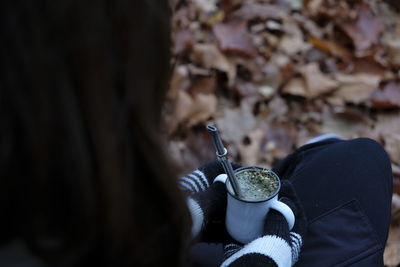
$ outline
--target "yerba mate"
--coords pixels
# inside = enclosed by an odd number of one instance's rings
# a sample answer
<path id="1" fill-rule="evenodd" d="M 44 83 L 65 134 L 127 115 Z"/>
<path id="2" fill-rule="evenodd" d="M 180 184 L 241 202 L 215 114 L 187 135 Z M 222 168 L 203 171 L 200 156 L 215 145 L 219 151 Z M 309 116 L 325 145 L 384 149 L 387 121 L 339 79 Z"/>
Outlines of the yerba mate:
<path id="1" fill-rule="evenodd" d="M 257 201 L 264 200 L 273 195 L 276 191 L 278 187 L 278 181 L 276 177 L 272 173 L 267 170 L 259 169 L 245 169 L 235 174 L 242 194 L 241 198 L 245 200 L 252 201 Z"/>

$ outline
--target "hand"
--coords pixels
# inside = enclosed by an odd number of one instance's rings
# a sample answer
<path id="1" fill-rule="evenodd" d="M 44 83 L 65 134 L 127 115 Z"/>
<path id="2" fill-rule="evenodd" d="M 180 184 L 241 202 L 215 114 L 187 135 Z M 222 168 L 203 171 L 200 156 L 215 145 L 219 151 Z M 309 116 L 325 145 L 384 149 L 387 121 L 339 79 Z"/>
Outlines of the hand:
<path id="1" fill-rule="evenodd" d="M 213 182 L 217 176 L 224 173 L 223 165 L 218 161 L 213 161 L 202 166 L 191 173 L 181 178 L 179 182 L 182 189 L 189 193 L 188 202 L 189 209 L 191 213 L 193 222 L 192 233 L 193 237 L 197 236 L 201 231 L 203 241 L 210 242 L 222 242 L 223 240 L 225 214 L 226 212 L 226 204 L 227 194 L 225 185 L 221 182 Z M 232 163 L 233 170 L 242 167 L 238 164 Z"/>
<path id="2" fill-rule="evenodd" d="M 288 205 L 292 210 L 295 216 L 295 224 L 291 232 L 285 219 L 279 212 L 272 210 L 268 213 L 265 224 L 264 231 L 264 236 L 252 241 L 243 248 L 242 244 L 235 243 L 231 238 L 229 244 L 225 245 L 224 254 L 224 261 L 222 266 L 277 266 L 291 266 L 297 261 L 303 241 L 307 226 L 307 221 L 301 204 L 290 181 L 283 179 L 280 192 L 280 200 Z"/>
<path id="3" fill-rule="evenodd" d="M 206 190 L 212 185 L 215 178 L 219 175 L 225 173 L 224 169 L 222 165 L 219 161 L 213 161 L 203 165 L 197 169 L 190 173 L 180 178 L 179 182 L 181 189 L 191 194 L 201 192 Z M 234 170 L 241 167 L 238 163 L 231 163 Z"/>

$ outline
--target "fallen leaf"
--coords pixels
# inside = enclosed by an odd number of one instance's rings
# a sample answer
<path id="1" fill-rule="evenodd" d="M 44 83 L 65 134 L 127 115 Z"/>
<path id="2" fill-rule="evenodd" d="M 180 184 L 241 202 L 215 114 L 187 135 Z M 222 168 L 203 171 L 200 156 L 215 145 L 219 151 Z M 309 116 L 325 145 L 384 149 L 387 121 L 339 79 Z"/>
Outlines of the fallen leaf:
<path id="1" fill-rule="evenodd" d="M 192 0 L 195 5 L 202 11 L 206 13 L 211 13 L 217 10 L 217 0 Z"/>
<path id="2" fill-rule="evenodd" d="M 187 29 L 183 29 L 178 31 L 174 34 L 174 54 L 180 54 L 192 48 L 195 42 L 194 36 L 193 32 Z"/>
<path id="3" fill-rule="evenodd" d="M 236 81 L 236 86 L 235 88 L 239 94 L 240 97 L 242 98 L 247 97 L 251 97 L 262 98 L 262 95 L 254 84 L 249 82 L 246 82 L 240 79 L 238 79 L 237 83 Z"/>
<path id="4" fill-rule="evenodd" d="M 327 107 L 324 107 L 322 117 L 323 117 L 321 131 L 324 133 L 334 133 L 344 137 L 346 139 L 354 138 L 359 136 L 363 129 L 365 129 L 367 125 L 365 122 L 356 121 L 352 120 L 348 120 L 336 115 L 334 111 Z"/>
<path id="5" fill-rule="evenodd" d="M 396 164 L 400 165 L 400 133 L 392 133 L 384 136 L 385 145 L 384 145 L 386 150 L 389 155 L 392 162 L 396 163 Z"/>
<path id="6" fill-rule="evenodd" d="M 266 20 L 269 19 L 281 20 L 284 18 L 288 17 L 288 14 L 283 9 L 276 6 L 263 3 L 264 4 L 253 2 L 248 4 L 242 5 L 242 7 L 241 8 L 234 12 L 233 17 L 238 18 L 240 18 L 249 21 L 249 20 L 260 19 Z"/>
<path id="7" fill-rule="evenodd" d="M 217 106 L 217 97 L 213 94 L 205 94 L 199 93 L 192 96 L 188 93 L 184 91 L 180 91 L 177 99 L 175 113 L 176 118 L 179 123 L 185 122 L 189 125 L 195 125 L 210 118 L 216 112 Z"/>
<path id="8" fill-rule="evenodd" d="M 198 130 L 193 130 L 187 133 L 187 137 L 182 140 L 170 140 L 169 145 L 168 143 L 169 154 L 174 160 L 174 162 L 178 165 L 177 172 L 180 177 L 192 171 L 200 166 L 206 162 L 210 161 L 215 160 L 215 150 L 208 132 L 203 129 Z"/>
<path id="9" fill-rule="evenodd" d="M 359 104 L 364 103 L 365 105 L 371 97 L 371 93 L 378 88 L 381 77 L 377 75 L 362 73 L 358 73 L 351 75 L 339 73 L 336 75 L 336 79 L 340 84 L 334 95 L 343 99 L 348 103 Z"/>
<path id="10" fill-rule="evenodd" d="M 384 255 L 384 265 L 388 267 L 397 267 L 400 263 L 400 228 L 399 226 L 395 226 L 391 225 L 389 231 L 389 236 L 387 244 L 385 248 Z"/>
<path id="11" fill-rule="evenodd" d="M 219 6 L 224 12 L 228 12 L 227 13 L 231 11 L 241 3 L 241 0 L 219 0 Z"/>
<path id="12" fill-rule="evenodd" d="M 306 86 L 304 81 L 303 78 L 292 78 L 282 89 L 282 93 L 292 95 L 305 97 L 306 95 Z"/>
<path id="13" fill-rule="evenodd" d="M 269 121 L 279 121 L 286 120 L 286 116 L 288 112 L 289 109 L 286 103 L 281 97 L 277 96 L 275 96 L 268 104 L 269 111 L 268 118 Z"/>
<path id="14" fill-rule="evenodd" d="M 293 13 L 292 16 L 295 20 L 301 27 L 305 32 L 306 34 L 304 35 L 308 35 L 313 36 L 317 38 L 323 38 L 324 34 L 324 30 L 317 25 L 315 21 L 314 21 L 309 17 L 304 14 L 298 13 Z"/>
<path id="15" fill-rule="evenodd" d="M 385 148 L 389 155 L 391 159 L 395 164 L 400 165 L 400 113 L 390 113 L 388 114 L 379 114 L 377 117 L 377 121 L 375 125 L 374 132 L 377 135 L 383 140 Z"/>
<path id="16" fill-rule="evenodd" d="M 356 50 L 364 50 L 370 48 L 377 43 L 380 35 L 384 29 L 384 25 L 381 19 L 374 14 L 372 10 L 365 5 L 361 5 L 357 10 L 358 17 L 355 21 L 343 23 L 339 25 L 343 30 L 352 40 Z"/>
<path id="17" fill-rule="evenodd" d="M 334 113 L 338 118 L 342 118 L 348 120 L 346 121 L 363 122 L 367 122 L 368 120 L 367 116 L 361 112 L 357 109 L 348 107 L 334 107 L 333 109 Z"/>
<path id="18" fill-rule="evenodd" d="M 338 82 L 329 77 L 321 72 L 317 63 L 313 62 L 301 68 L 300 71 L 304 78 L 306 83 L 306 93 L 305 98 L 315 98 L 324 94 L 332 91 L 337 88 Z"/>
<path id="19" fill-rule="evenodd" d="M 236 84 L 235 88 L 240 97 L 242 102 L 246 102 L 250 107 L 253 107 L 255 103 L 256 103 L 260 101 L 265 98 L 264 97 L 261 93 L 260 91 L 255 84 L 249 82 L 245 82 L 239 79 L 236 83 Z"/>
<path id="20" fill-rule="evenodd" d="M 226 56 L 220 52 L 218 48 L 213 44 L 196 44 L 193 48 L 193 50 L 190 56 L 191 56 L 192 61 L 198 64 L 207 69 L 211 69 L 213 68 L 226 73 L 228 78 L 228 85 L 232 85 L 236 76 L 236 68 L 234 64 L 230 62 Z"/>
<path id="21" fill-rule="evenodd" d="M 378 108 L 399 108 L 400 106 L 400 83 L 392 81 L 384 85 L 383 88 L 375 90 L 372 95 L 371 98 L 372 103 L 373 107 Z"/>
<path id="22" fill-rule="evenodd" d="M 263 94 L 266 96 L 268 95 L 268 97 L 276 91 L 280 86 L 283 82 L 283 79 L 281 73 L 281 66 L 278 65 L 273 62 L 269 62 L 264 66 L 263 70 L 264 78 L 262 83 L 265 90 Z M 265 94 L 264 93 L 269 90 L 269 93 Z M 262 90 L 261 87 L 260 90 Z"/>
<path id="23" fill-rule="evenodd" d="M 288 122 L 270 122 L 267 126 L 265 141 L 266 145 L 266 152 L 264 153 L 270 154 L 276 159 L 281 159 L 288 155 L 289 153 L 293 151 L 294 141 L 296 138 L 296 130 L 292 123 Z"/>
<path id="24" fill-rule="evenodd" d="M 210 27 L 211 26 L 224 20 L 225 16 L 225 12 L 221 11 L 216 11 L 218 12 L 212 13 L 214 14 L 205 21 L 204 20 L 204 24 Z"/>
<path id="25" fill-rule="evenodd" d="M 252 38 L 247 30 L 247 23 L 244 19 L 239 21 L 231 21 L 227 23 L 218 23 L 213 26 L 214 33 L 217 38 L 220 47 L 223 51 L 237 53 L 246 56 L 252 57 L 256 55 L 257 49 L 253 42 Z"/>
<path id="26" fill-rule="evenodd" d="M 400 168 L 399 166 L 392 163 L 393 181 L 393 192 L 396 194 L 400 195 Z M 398 221 L 397 221 L 400 225 L 400 213 L 398 218 Z"/>
<path id="27" fill-rule="evenodd" d="M 393 223 L 400 223 L 400 195 L 394 193 L 392 199 L 392 219 Z"/>
<path id="28" fill-rule="evenodd" d="M 189 72 L 187 66 L 183 65 L 182 65 L 175 67 L 173 73 L 170 84 L 170 87 L 167 93 L 167 98 L 170 100 L 175 100 L 177 97 L 179 91 L 182 90 L 186 90 L 190 85 Z"/>
<path id="29" fill-rule="evenodd" d="M 342 107 L 346 105 L 346 104 L 343 98 L 339 96 L 333 95 L 331 96 L 330 96 L 325 99 L 328 104 L 333 107 Z"/>
<path id="30" fill-rule="evenodd" d="M 290 5 L 293 10 L 301 10 L 303 7 L 302 0 L 286 0 Z"/>
<path id="31" fill-rule="evenodd" d="M 253 166 L 258 165 L 259 161 L 258 159 L 259 155 L 259 152 L 261 148 L 261 143 L 265 135 L 265 132 L 258 128 L 257 129 L 248 134 L 248 136 L 244 139 L 247 139 L 247 141 L 238 144 L 238 149 L 240 156 L 241 162 L 243 166 Z"/>
<path id="32" fill-rule="evenodd" d="M 283 29 L 285 33 L 285 35 L 283 36 L 279 45 L 279 49 L 288 55 L 291 56 L 297 53 L 304 52 L 310 49 L 311 45 L 304 41 L 304 37 L 303 34 L 298 25 L 295 21 L 291 20 L 287 20 L 283 25 Z"/>
<path id="33" fill-rule="evenodd" d="M 390 112 L 386 113 L 381 113 L 377 115 L 376 123 L 374 129 L 374 131 L 383 136 L 393 133 L 400 133 L 400 112 Z"/>
<path id="34" fill-rule="evenodd" d="M 370 56 L 363 57 L 359 57 L 355 59 L 352 60 L 350 67 L 353 73 L 363 73 L 372 75 L 376 76 L 385 77 L 385 72 L 387 72 L 388 68 L 383 66 L 380 62 L 378 62 L 374 55 L 370 55 Z"/>
<path id="35" fill-rule="evenodd" d="M 215 77 L 199 77 L 195 79 L 193 79 L 191 87 L 187 90 L 189 91 L 191 95 L 195 95 L 199 93 L 208 94 L 214 94 L 217 86 L 217 82 Z"/>
<path id="36" fill-rule="evenodd" d="M 352 55 L 347 49 L 340 45 L 335 42 L 318 38 L 311 36 L 309 38 L 310 43 L 316 48 L 320 50 L 328 53 L 334 56 L 342 59 L 347 61 L 351 59 Z"/>
<path id="37" fill-rule="evenodd" d="M 247 136 L 251 131 L 253 131 L 256 125 L 256 121 L 250 107 L 246 104 L 242 103 L 240 108 L 226 108 L 223 110 L 223 114 L 216 119 L 216 123 L 218 127 L 221 134 L 221 138 L 226 141 L 231 143 L 238 144 L 242 142 L 243 138 Z"/>
<path id="38" fill-rule="evenodd" d="M 305 3 L 304 4 L 308 12 L 312 15 L 316 15 L 318 14 L 321 7 L 324 1 L 325 0 L 304 0 Z"/>
<path id="39" fill-rule="evenodd" d="M 387 31 L 382 38 L 382 43 L 386 48 L 388 52 L 388 59 L 391 64 L 396 67 L 400 66 L 400 23 L 397 17 L 397 23 L 395 24 L 395 28 L 393 32 Z"/>

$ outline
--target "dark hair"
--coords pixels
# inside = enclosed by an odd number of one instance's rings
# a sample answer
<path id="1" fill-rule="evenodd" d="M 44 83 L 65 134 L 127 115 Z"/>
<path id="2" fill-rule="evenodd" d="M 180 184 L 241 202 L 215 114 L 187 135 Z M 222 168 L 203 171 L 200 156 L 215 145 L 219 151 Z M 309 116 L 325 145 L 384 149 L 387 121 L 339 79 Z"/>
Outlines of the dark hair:
<path id="1" fill-rule="evenodd" d="M 0 215 L 0 240 L 3 245 L 13 239 L 21 239 L 33 253 L 51 264 L 83 264 L 90 262 L 99 266 L 180 266 L 186 248 L 189 231 L 189 218 L 183 197 L 177 186 L 173 164 L 167 160 L 161 125 L 161 110 L 169 77 L 170 55 L 170 13 L 167 0 L 99 0 L 93 1 L 71 0 L 2 0 L 0 4 L 0 67 Z"/>

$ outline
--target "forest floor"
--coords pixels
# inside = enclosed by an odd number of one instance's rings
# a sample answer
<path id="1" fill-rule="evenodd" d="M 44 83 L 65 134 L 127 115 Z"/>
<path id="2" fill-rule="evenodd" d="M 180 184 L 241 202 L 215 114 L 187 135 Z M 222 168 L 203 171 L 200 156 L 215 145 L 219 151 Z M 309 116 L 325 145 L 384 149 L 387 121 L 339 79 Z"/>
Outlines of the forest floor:
<path id="1" fill-rule="evenodd" d="M 230 158 L 244 165 L 259 165 L 269 167 L 303 144 L 310 138 L 322 133 L 335 133 L 347 138 L 368 137 L 376 140 L 384 146 L 392 162 L 394 185 L 392 212 L 392 224 L 385 254 L 385 266 L 396 266 L 400 264 L 400 29 L 399 5 L 396 1 L 358 0 L 344 1 L 328 0 L 190 0 L 175 2 L 173 25 L 174 47 L 174 70 L 165 111 L 166 129 L 169 135 L 171 153 L 182 166 L 182 173 L 188 172 L 205 162 L 216 159 L 211 139 L 204 126 L 211 123 L 217 126 L 228 149 Z"/>

